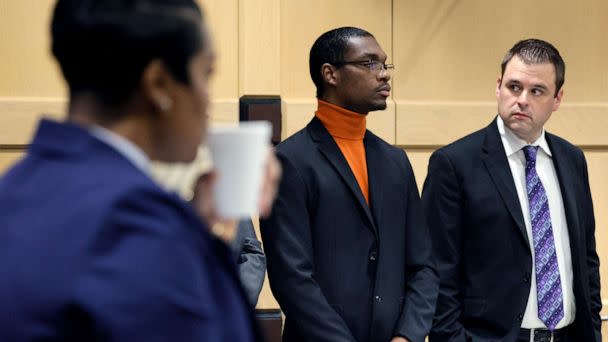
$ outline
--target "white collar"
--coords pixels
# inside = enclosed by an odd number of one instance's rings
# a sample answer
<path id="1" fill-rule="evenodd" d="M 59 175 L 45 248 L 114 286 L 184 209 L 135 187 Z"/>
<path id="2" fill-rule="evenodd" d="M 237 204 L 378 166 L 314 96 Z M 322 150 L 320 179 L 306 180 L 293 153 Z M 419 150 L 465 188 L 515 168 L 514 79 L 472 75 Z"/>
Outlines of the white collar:
<path id="1" fill-rule="evenodd" d="M 503 121 L 500 116 L 497 116 L 497 124 L 498 128 L 505 151 L 507 157 L 519 151 L 524 147 L 528 145 L 535 146 L 539 146 L 547 155 L 551 157 L 552 155 L 545 137 L 545 130 L 543 127 L 541 134 L 537 140 L 530 144 L 513 133 L 509 128 L 505 126 Z"/>
<path id="2" fill-rule="evenodd" d="M 97 125 L 92 125 L 88 130 L 90 134 L 108 145 L 117 151 L 138 168 L 146 174 L 150 176 L 150 163 L 149 159 L 142 149 L 127 139 L 107 129 Z"/>

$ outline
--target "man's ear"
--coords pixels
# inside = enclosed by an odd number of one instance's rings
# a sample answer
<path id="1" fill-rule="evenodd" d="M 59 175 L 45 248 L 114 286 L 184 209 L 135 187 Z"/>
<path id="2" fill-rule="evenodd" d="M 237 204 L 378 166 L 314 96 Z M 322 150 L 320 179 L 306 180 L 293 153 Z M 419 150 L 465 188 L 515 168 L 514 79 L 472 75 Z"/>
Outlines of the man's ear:
<path id="1" fill-rule="evenodd" d="M 335 87 L 336 86 L 338 81 L 339 81 L 339 74 L 337 71 L 336 67 L 328 63 L 324 63 L 321 67 L 321 71 L 324 82 L 331 85 Z"/>
<path id="2" fill-rule="evenodd" d="M 496 84 L 495 94 L 497 98 L 499 95 L 500 89 L 502 81 L 502 78 L 500 77 L 498 77 Z"/>
<path id="3" fill-rule="evenodd" d="M 552 111 L 557 111 L 560 106 L 563 96 L 564 92 L 562 87 L 558 92 L 555 97 L 555 101 L 553 105 Z"/>
<path id="4" fill-rule="evenodd" d="M 148 64 L 144 69 L 141 80 L 141 88 L 143 97 L 147 100 L 156 111 L 160 113 L 166 113 L 170 111 L 173 105 L 173 101 L 170 90 L 172 85 L 175 81 L 172 75 L 161 60 L 155 59 Z"/>

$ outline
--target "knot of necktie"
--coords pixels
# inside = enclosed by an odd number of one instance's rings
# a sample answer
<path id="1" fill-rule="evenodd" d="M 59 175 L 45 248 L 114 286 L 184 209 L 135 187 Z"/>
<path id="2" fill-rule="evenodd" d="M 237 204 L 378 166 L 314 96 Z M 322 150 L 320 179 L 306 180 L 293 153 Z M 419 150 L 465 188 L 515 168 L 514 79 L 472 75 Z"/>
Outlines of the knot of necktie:
<path id="1" fill-rule="evenodd" d="M 522 148 L 523 152 L 524 152 L 525 158 L 528 163 L 535 163 L 539 146 L 533 146 L 529 145 Z"/>

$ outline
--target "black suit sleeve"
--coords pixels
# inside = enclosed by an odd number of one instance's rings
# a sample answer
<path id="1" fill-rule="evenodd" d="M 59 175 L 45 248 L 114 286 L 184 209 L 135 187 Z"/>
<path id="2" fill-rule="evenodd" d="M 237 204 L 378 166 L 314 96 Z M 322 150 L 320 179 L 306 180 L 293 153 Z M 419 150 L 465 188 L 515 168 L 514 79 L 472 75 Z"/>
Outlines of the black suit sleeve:
<path id="1" fill-rule="evenodd" d="M 585 214 L 586 221 L 584 223 L 586 240 L 586 258 L 588 270 L 588 277 L 590 292 L 590 301 L 591 315 L 597 341 L 601 341 L 601 326 L 600 311 L 602 307 L 600 287 L 599 259 L 596 251 L 595 224 L 594 213 L 588 175 L 587 164 L 584 156 L 581 151 L 582 165 L 582 169 L 584 173 L 585 190 L 584 207 L 587 211 Z"/>
<path id="2" fill-rule="evenodd" d="M 432 249 L 429 231 L 422 209 L 420 198 L 414 175 L 410 164 L 405 157 L 405 173 L 408 179 L 406 218 L 406 238 L 404 247 L 406 251 L 405 261 L 406 287 L 404 306 L 394 335 L 406 337 L 411 341 L 423 341 L 430 330 L 437 298 L 438 286 L 438 277 L 432 257 Z"/>
<path id="3" fill-rule="evenodd" d="M 295 168 L 285 157 L 279 154 L 278 156 L 283 168 L 283 177 L 280 184 L 278 196 L 270 217 L 265 220 L 261 220 L 261 231 L 268 261 L 268 272 L 270 284 L 274 295 L 288 319 L 295 323 L 298 331 L 307 341 L 355 341 L 346 324 L 338 314 L 328 303 L 315 279 L 315 268 L 313 255 L 311 229 L 309 219 L 309 212 L 307 200 L 308 195 L 306 186 Z"/>
<path id="4" fill-rule="evenodd" d="M 430 230 L 436 265 L 440 281 L 436 310 L 433 325 L 430 336 L 430 341 L 465 341 L 465 332 L 460 320 L 462 309 L 460 287 L 460 269 L 463 233 L 462 210 L 464 205 L 460 186 L 452 164 L 448 157 L 438 150 L 430 158 L 427 177 L 423 188 L 422 199 L 423 207 Z"/>

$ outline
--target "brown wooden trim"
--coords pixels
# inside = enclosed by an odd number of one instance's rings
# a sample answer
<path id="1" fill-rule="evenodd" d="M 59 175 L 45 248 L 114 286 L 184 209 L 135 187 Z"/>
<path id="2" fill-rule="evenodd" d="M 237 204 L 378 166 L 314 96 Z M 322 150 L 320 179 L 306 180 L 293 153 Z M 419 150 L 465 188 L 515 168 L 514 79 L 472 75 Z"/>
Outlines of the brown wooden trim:
<path id="1" fill-rule="evenodd" d="M 256 309 L 256 315 L 257 321 L 264 336 L 266 342 L 281 342 L 282 338 L 282 314 L 280 309 Z"/>

